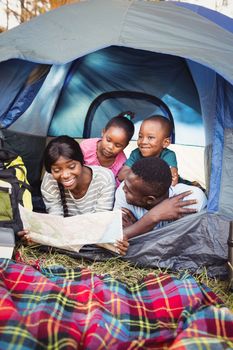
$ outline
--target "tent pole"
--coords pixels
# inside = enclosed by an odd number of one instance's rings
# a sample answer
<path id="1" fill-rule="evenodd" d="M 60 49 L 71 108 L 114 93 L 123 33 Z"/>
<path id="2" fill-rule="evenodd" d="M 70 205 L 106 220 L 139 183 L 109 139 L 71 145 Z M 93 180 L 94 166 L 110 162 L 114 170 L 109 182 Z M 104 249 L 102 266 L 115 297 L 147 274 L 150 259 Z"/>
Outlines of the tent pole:
<path id="1" fill-rule="evenodd" d="M 228 246 L 228 264 L 229 274 L 228 272 L 229 280 L 229 289 L 233 290 L 233 221 L 231 221 L 230 224 L 229 229 Z"/>

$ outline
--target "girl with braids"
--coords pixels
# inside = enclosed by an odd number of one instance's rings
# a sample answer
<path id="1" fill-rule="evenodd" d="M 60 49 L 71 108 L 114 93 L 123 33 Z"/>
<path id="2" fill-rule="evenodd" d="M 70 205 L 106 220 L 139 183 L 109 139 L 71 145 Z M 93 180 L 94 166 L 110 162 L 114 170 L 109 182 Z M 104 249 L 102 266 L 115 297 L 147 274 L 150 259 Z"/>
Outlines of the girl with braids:
<path id="1" fill-rule="evenodd" d="M 84 165 L 83 155 L 79 144 L 72 138 L 68 136 L 58 136 L 49 142 L 44 152 L 44 163 L 46 171 L 42 181 L 41 190 L 46 209 L 49 214 L 69 216 L 112 210 L 113 206 L 115 189 L 115 180 L 112 172 L 108 169 L 98 166 L 88 166 Z M 122 255 L 125 254 L 126 249 L 123 248 L 129 243 L 120 241 L 117 245 L 117 248 Z M 23 231 L 18 235 L 27 240 L 27 231 Z"/>
<path id="2" fill-rule="evenodd" d="M 132 121 L 135 113 L 128 111 L 127 112 L 123 112 L 109 120 L 105 127 L 102 131 L 102 138 L 93 138 L 84 140 L 80 144 L 84 157 L 84 161 L 86 165 L 100 165 L 104 167 L 109 168 L 113 173 L 116 179 L 117 187 L 120 183 L 117 177 L 120 170 L 124 164 L 127 159 L 123 151 L 127 146 L 134 133 L 134 125 Z"/>
<path id="3" fill-rule="evenodd" d="M 47 212 L 52 214 L 68 216 L 93 212 L 112 210 L 114 198 L 115 186 L 113 174 L 109 170 L 102 167 L 84 165 L 84 158 L 79 144 L 72 138 L 68 136 L 59 136 L 50 141 L 44 152 L 44 164 L 46 171 L 41 186 L 41 190 Z"/>

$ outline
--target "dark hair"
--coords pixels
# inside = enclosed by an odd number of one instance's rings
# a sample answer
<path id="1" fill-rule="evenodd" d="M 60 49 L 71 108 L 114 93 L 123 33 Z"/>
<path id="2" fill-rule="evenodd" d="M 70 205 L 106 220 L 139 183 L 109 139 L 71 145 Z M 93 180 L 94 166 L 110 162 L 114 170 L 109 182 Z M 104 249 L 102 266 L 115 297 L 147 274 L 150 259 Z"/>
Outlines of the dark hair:
<path id="1" fill-rule="evenodd" d="M 135 162 L 131 168 L 134 174 L 140 177 L 151 189 L 152 194 L 157 198 L 159 198 L 165 194 L 169 189 L 171 185 L 172 181 L 172 177 L 171 173 L 170 168 L 166 162 L 162 159 L 157 157 L 146 157 L 148 158 L 143 158 Z"/>
<path id="2" fill-rule="evenodd" d="M 130 111 L 125 111 L 127 112 L 123 112 L 114 117 L 109 120 L 105 127 L 105 131 L 106 130 L 113 126 L 116 126 L 123 129 L 126 133 L 128 138 L 128 142 L 127 140 L 128 143 L 132 137 L 134 133 L 134 125 L 132 121 L 132 120 L 134 117 L 135 113 L 134 113 Z"/>
<path id="3" fill-rule="evenodd" d="M 173 129 L 172 123 L 171 123 L 170 119 L 167 118 L 161 115 L 153 115 L 143 120 L 143 122 L 146 121 L 159 121 L 162 126 L 164 129 L 165 137 L 170 137 L 172 133 Z"/>
<path id="4" fill-rule="evenodd" d="M 66 135 L 62 135 L 54 138 L 48 144 L 45 149 L 44 154 L 44 165 L 47 172 L 51 173 L 51 168 L 53 164 L 57 161 L 60 156 L 62 156 L 67 159 L 75 160 L 79 162 L 83 165 L 84 163 L 84 159 L 82 151 L 79 144 L 72 138 Z M 62 205 L 63 209 L 63 213 L 64 217 L 68 217 L 68 209 L 66 201 L 65 192 L 64 188 L 62 184 L 58 183 L 58 185 L 60 192 Z"/>
<path id="5" fill-rule="evenodd" d="M 45 149 L 44 154 L 44 165 L 47 172 L 51 173 L 51 168 L 53 164 L 57 161 L 60 156 L 62 156 L 65 158 L 74 160 L 79 161 L 83 166 L 84 162 L 84 159 L 82 151 L 78 142 L 77 142 L 71 137 L 64 135 L 56 137 L 49 142 Z"/>

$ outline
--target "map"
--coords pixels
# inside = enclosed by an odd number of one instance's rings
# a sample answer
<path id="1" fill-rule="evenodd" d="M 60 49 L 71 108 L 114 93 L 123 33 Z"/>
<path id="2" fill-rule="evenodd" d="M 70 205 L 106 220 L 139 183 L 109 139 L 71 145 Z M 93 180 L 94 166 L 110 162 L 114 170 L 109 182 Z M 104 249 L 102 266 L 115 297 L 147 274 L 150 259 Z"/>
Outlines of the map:
<path id="1" fill-rule="evenodd" d="M 107 211 L 106 212 L 90 213 L 63 218 L 65 217 L 50 214 L 38 213 L 29 210 L 19 205 L 20 214 L 24 229 L 30 230 L 28 236 L 33 242 L 78 252 L 84 244 L 101 244 L 104 248 L 103 244 L 107 243 L 106 248 L 116 252 L 114 245 L 115 241 L 123 238 L 122 223 L 122 215 L 121 210 Z"/>

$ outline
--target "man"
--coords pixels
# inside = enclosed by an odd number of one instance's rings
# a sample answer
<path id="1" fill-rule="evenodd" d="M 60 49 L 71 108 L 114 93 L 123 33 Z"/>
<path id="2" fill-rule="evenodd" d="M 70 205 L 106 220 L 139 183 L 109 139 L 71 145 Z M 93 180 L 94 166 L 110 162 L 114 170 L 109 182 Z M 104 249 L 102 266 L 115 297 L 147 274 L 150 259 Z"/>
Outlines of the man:
<path id="1" fill-rule="evenodd" d="M 197 212 L 206 207 L 207 199 L 203 191 L 198 187 L 181 184 L 171 187 L 172 179 L 170 168 L 164 160 L 156 157 L 151 157 L 138 160 L 132 167 L 125 180 L 116 191 L 115 202 L 114 208 L 122 208 L 123 216 L 124 237 L 128 239 L 150 231 L 155 227 L 162 227 L 170 221 L 178 219 L 185 215 Z"/>

